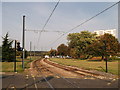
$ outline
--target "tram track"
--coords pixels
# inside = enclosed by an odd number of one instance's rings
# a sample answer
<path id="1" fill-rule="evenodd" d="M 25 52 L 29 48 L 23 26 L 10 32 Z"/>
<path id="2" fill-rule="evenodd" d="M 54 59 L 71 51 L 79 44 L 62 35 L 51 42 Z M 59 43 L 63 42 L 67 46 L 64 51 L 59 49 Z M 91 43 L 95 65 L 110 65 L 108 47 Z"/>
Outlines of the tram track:
<path id="1" fill-rule="evenodd" d="M 53 68 L 57 67 L 58 68 L 62 69 L 66 71 L 71 72 L 75 74 L 77 74 L 81 77 L 82 75 L 84 80 L 85 78 L 89 79 L 89 80 L 93 78 L 96 80 L 98 80 L 108 83 L 112 83 L 112 80 L 104 79 L 105 77 L 102 75 L 90 72 L 85 71 L 81 70 L 83 71 L 79 71 L 79 69 L 74 68 L 70 67 L 70 68 L 66 66 L 62 66 L 62 64 L 60 67 L 58 63 L 57 65 L 53 62 L 51 62 L 55 64 L 54 65 L 50 63 L 48 63 L 49 61 L 45 59 L 40 59 L 42 60 L 38 60 L 37 65 L 38 63 L 38 68 L 40 68 L 44 71 L 49 72 L 55 75 L 56 76 L 57 76 L 63 79 L 73 87 L 71 88 L 81 88 L 79 87 L 80 85 L 76 82 L 74 80 L 74 82 L 70 80 L 68 79 L 70 78 L 64 78 L 62 74 L 61 76 L 61 74 L 54 71 L 55 70 L 50 70 L 52 69 L 48 66 L 50 65 L 55 66 Z M 75 71 L 73 70 L 77 70 L 77 72 Z M 45 64 L 46 63 L 48 64 Z"/>
<path id="2" fill-rule="evenodd" d="M 46 59 L 42 60 L 46 63 L 54 66 L 62 69 L 68 71 L 75 73 L 79 75 L 85 76 L 88 77 L 93 77 L 99 79 L 105 79 L 106 77 L 102 75 L 95 73 L 90 72 L 82 69 L 75 68 L 68 66 L 63 65 L 50 61 Z"/>
<path id="3" fill-rule="evenodd" d="M 35 68 L 39 73 L 40 74 L 41 74 L 43 78 L 47 83 L 52 90 L 54 90 L 53 86 L 52 86 L 48 80 L 46 79 L 45 74 L 44 76 L 40 68 L 37 67 L 39 67 L 37 63 L 37 61 L 40 61 L 38 60 L 37 60 L 33 62 L 33 68 Z M 37 87 L 37 86 L 36 85 L 36 87 Z"/>
<path id="4" fill-rule="evenodd" d="M 18 89 L 23 90 L 31 89 L 38 90 L 41 88 L 46 88 L 54 90 L 57 88 L 73 88 L 75 89 L 88 86 L 87 84 L 89 81 L 89 87 L 93 87 L 96 83 L 97 86 L 95 86 L 96 87 L 99 87 L 98 82 L 103 85 L 99 85 L 101 86 L 108 86 L 113 87 L 109 85 L 111 85 L 115 82 L 117 82 L 116 80 L 112 81 L 103 79 L 97 79 L 95 76 L 95 80 L 90 79 L 89 77 L 94 77 L 94 75 L 91 76 L 92 73 L 86 75 L 85 73 L 80 74 L 74 70 L 79 70 L 73 67 L 65 66 L 59 66 L 59 64 L 49 61 L 45 59 L 38 59 L 40 60 L 36 60 L 31 63 L 31 67 L 28 72 L 31 72 L 25 76 L 26 75 L 23 75 L 16 73 L 15 74 L 8 77 L 5 77 L 4 80 L 8 80 L 9 81 L 5 83 L 4 87 L 8 87 L 4 90 L 9 90 L 14 89 L 14 90 Z M 80 78 L 78 77 L 71 78 L 72 74 L 74 77 L 75 74 L 79 74 L 77 75 L 81 77 Z M 65 77 L 69 75 L 70 75 L 70 79 L 69 77 Z M 87 80 L 84 78 L 88 77 L 87 79 Z M 54 65 L 50 64 L 53 63 L 54 63 Z M 92 84 L 93 81 L 94 84 Z M 56 64 L 58 65 L 55 65 Z M 63 68 L 60 68 L 61 67 Z M 86 72 L 87 74 L 87 71 Z M 83 76 L 85 77 L 82 77 Z"/>
<path id="5" fill-rule="evenodd" d="M 55 75 L 53 76 L 59 77 L 66 81 L 67 82 L 75 88 L 80 88 L 80 87 L 74 84 L 72 84 L 74 83 L 70 81 L 64 77 L 59 74 L 52 71 L 48 68 L 46 66 L 42 65 L 42 67 L 43 67 L 48 71 L 53 74 Z"/>
<path id="6" fill-rule="evenodd" d="M 53 76 L 57 76 L 64 80 L 68 85 L 69 83 L 69 87 L 70 86 L 73 88 L 81 88 L 79 86 L 75 84 L 75 81 L 74 83 L 70 81 L 64 77 L 57 73 L 53 72 L 50 70 L 45 66 L 40 64 L 40 60 L 38 60 L 33 63 L 34 64 L 33 68 L 36 68 L 39 73 L 40 71 L 40 74 L 42 74 L 43 79 L 47 82 L 50 87 L 50 88 L 54 90 L 54 88 L 55 88 L 57 87 L 53 87 L 53 85 L 48 81 L 47 80 L 45 76 L 45 74 L 44 76 L 42 72 L 45 72 L 43 71 L 51 73 Z"/>

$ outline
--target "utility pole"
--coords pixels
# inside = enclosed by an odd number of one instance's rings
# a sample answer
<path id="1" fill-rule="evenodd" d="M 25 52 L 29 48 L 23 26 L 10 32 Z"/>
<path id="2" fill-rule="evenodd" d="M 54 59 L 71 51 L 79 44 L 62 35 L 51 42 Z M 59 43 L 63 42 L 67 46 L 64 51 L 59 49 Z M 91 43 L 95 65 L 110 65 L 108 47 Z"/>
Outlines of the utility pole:
<path id="1" fill-rule="evenodd" d="M 14 63 L 14 72 L 16 72 L 16 47 L 17 41 L 15 39 L 15 52 Z"/>
<path id="2" fill-rule="evenodd" d="M 35 56 L 35 44 L 34 46 L 34 58 Z"/>
<path id="3" fill-rule="evenodd" d="M 106 74 L 108 72 L 107 61 L 108 59 L 106 55 Z"/>
<path id="4" fill-rule="evenodd" d="M 107 55 L 107 49 L 106 40 L 104 40 L 105 53 L 105 57 L 106 65 L 106 74 L 108 71 L 107 60 L 108 60 Z"/>
<path id="5" fill-rule="evenodd" d="M 23 37 L 22 42 L 23 40 L 22 44 L 23 50 L 22 63 L 22 67 L 24 70 L 24 65 L 25 53 L 25 14 L 23 17 Z"/>
<path id="6" fill-rule="evenodd" d="M 105 42 L 105 48 L 106 46 L 105 50 L 106 56 L 105 55 L 106 65 L 106 74 L 108 72 L 107 61 L 108 60 L 107 57 L 107 53 L 106 49 L 107 51 L 106 40 Z"/>

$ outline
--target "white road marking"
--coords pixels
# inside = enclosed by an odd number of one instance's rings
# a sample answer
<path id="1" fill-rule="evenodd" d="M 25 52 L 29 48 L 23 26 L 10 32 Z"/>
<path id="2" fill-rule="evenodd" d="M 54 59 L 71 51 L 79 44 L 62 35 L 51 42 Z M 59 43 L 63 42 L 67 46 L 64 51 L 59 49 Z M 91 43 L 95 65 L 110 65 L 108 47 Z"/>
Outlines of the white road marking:
<path id="1" fill-rule="evenodd" d="M 30 76 L 26 75 L 26 79 L 30 78 L 28 77 Z"/>
<path id="2" fill-rule="evenodd" d="M 112 82 L 116 81 L 116 79 L 113 79 Z"/>
<path id="3" fill-rule="evenodd" d="M 36 90 L 37 90 L 37 84 L 35 82 L 35 76 L 34 75 L 30 75 L 33 77 L 34 83 Z"/>
<path id="4" fill-rule="evenodd" d="M 107 85 L 110 85 L 112 83 L 107 83 Z"/>

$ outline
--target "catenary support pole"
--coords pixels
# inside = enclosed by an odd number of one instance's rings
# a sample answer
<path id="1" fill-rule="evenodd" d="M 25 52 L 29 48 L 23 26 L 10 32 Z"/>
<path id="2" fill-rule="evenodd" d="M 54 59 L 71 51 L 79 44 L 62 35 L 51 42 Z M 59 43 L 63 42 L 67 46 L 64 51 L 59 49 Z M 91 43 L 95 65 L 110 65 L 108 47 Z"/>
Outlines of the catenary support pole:
<path id="1" fill-rule="evenodd" d="M 34 46 L 34 58 L 35 56 L 35 44 Z"/>
<path id="2" fill-rule="evenodd" d="M 32 55 L 31 57 L 31 52 L 32 42 L 30 40 L 30 61 L 31 59 Z"/>
<path id="3" fill-rule="evenodd" d="M 25 14 L 23 17 L 23 37 L 22 41 L 23 39 L 22 45 L 23 49 L 22 62 L 22 67 L 24 70 L 24 65 L 25 53 Z"/>
<path id="4" fill-rule="evenodd" d="M 17 41 L 15 39 L 15 52 L 14 63 L 14 72 L 16 72 L 16 47 Z"/>

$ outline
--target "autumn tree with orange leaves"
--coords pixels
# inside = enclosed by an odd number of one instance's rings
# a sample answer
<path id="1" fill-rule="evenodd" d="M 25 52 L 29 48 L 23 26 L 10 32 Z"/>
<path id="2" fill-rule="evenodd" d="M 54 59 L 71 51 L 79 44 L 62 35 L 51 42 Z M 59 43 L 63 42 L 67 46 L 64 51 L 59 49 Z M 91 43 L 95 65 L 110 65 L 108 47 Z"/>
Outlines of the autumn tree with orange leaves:
<path id="1" fill-rule="evenodd" d="M 103 61 L 105 57 L 106 56 L 113 56 L 118 55 L 118 54 L 120 50 L 119 49 L 119 45 L 120 45 L 118 41 L 115 37 L 110 34 L 107 33 L 103 35 L 98 37 L 98 39 L 93 43 L 86 48 L 86 50 L 87 54 L 95 56 L 101 56 L 102 58 Z"/>

